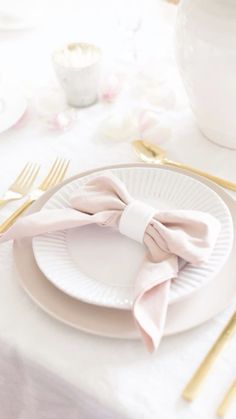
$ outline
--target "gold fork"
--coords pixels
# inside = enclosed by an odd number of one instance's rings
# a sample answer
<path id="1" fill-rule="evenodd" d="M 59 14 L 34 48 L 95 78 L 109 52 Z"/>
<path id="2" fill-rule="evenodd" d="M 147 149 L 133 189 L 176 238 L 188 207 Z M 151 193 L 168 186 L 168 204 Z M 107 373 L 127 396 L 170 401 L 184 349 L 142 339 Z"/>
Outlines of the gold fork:
<path id="1" fill-rule="evenodd" d="M 70 161 L 63 159 L 57 158 L 54 162 L 49 172 L 42 182 L 39 187 L 33 190 L 28 196 L 27 200 L 3 222 L 0 226 L 0 233 L 4 233 L 14 222 L 29 206 L 41 196 L 44 192 L 60 183 L 64 178 L 68 168 Z"/>
<path id="2" fill-rule="evenodd" d="M 0 200 L 0 206 L 2 206 L 11 201 L 17 200 L 20 199 L 29 192 L 38 174 L 40 169 L 40 165 L 34 163 L 28 162 L 8 189 Z"/>

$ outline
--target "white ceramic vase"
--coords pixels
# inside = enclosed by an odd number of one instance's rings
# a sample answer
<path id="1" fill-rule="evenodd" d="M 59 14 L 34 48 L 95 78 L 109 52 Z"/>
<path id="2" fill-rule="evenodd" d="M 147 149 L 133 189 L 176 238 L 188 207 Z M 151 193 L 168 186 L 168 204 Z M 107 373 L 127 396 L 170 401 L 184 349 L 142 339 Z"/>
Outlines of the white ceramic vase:
<path id="1" fill-rule="evenodd" d="M 179 6 L 176 29 L 177 59 L 189 99 L 201 130 L 209 139 L 223 146 L 236 149 L 236 0 L 182 0 Z"/>

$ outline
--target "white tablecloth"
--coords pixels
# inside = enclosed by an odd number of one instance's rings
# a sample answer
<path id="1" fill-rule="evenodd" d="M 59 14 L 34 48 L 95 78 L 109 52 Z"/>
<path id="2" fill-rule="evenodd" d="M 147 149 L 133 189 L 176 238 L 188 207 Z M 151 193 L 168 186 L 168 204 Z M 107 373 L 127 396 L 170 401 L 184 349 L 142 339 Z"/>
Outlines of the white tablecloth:
<path id="1" fill-rule="evenodd" d="M 236 375 L 235 338 L 221 357 L 196 401 L 190 405 L 179 398 L 183 387 L 233 311 L 234 305 L 207 323 L 181 335 L 164 338 L 157 353 L 153 355 L 147 353 L 140 342 L 107 339 L 89 335 L 72 329 L 51 318 L 33 303 L 21 288 L 18 281 L 18 275 L 14 267 L 10 242 L 0 246 L 0 419 L 7 419 L 135 419 L 174 418 L 209 419 L 215 417 L 215 410 L 224 392 Z M 39 3 L 45 14 L 36 28 L 19 32 L 0 32 L 1 71 L 8 80 L 14 80 L 20 83 L 29 98 L 28 112 L 21 124 L 0 135 L 0 192 L 4 191 L 24 163 L 30 159 L 42 163 L 42 177 L 55 156 L 65 156 L 71 159 L 70 174 L 107 164 L 137 161 L 128 141 L 104 140 L 99 132 L 100 121 L 117 105 L 97 105 L 79 112 L 79 120 L 68 133 L 57 133 L 49 129 L 44 118 L 35 113 L 35 97 L 55 81 L 50 56 L 53 49 L 71 40 L 82 40 L 95 41 L 101 45 L 109 62 L 114 64 L 117 52 L 123 46 L 119 42 L 119 31 L 116 27 L 118 2 L 114 1 L 79 0 L 75 2 L 69 0 L 58 2 Z M 209 142 L 202 136 L 188 107 L 182 106 L 169 114 L 169 122 L 172 127 L 172 136 L 165 146 L 170 157 L 230 179 L 236 181 L 236 151 L 223 149 Z M 175 7 L 159 1 L 147 0 L 140 3 L 144 10 L 144 17 L 139 34 L 140 53 L 144 60 L 151 54 L 164 62 L 172 62 L 172 47 Z M 235 419 L 235 405 L 226 417 Z"/>

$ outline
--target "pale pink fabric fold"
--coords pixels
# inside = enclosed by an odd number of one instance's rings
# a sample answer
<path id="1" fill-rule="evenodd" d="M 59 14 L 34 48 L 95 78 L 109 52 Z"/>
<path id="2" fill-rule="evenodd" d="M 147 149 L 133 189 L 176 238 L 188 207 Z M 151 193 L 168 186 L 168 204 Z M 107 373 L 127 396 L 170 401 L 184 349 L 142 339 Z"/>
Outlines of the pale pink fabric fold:
<path id="1" fill-rule="evenodd" d="M 147 257 L 136 279 L 133 312 L 136 323 L 141 333 L 143 340 L 150 352 L 156 349 L 163 333 L 168 303 L 168 299 L 171 279 L 178 277 L 179 265 L 178 257 L 189 263 L 197 265 L 208 259 L 213 249 L 220 230 L 220 222 L 209 214 L 196 211 L 182 210 L 159 211 L 157 208 L 144 233 L 143 242 L 147 250 Z M 121 217 L 126 207 L 134 201 L 127 190 L 125 185 L 117 177 L 110 176 L 99 176 L 89 181 L 86 185 L 75 192 L 71 199 L 71 208 L 54 210 L 43 210 L 39 212 L 19 219 L 5 234 L 0 237 L 0 241 L 4 241 L 23 237 L 39 235 L 59 230 L 69 229 L 94 223 L 104 227 L 118 228 Z"/>

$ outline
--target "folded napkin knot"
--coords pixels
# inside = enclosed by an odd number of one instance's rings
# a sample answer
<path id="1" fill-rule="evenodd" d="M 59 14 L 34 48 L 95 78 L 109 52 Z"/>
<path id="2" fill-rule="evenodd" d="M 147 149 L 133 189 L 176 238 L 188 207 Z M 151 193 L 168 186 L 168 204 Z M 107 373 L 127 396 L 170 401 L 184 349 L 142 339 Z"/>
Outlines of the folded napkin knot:
<path id="1" fill-rule="evenodd" d="M 119 225 L 119 232 L 124 235 L 138 242 L 143 243 L 144 239 L 144 235 L 147 227 L 153 217 L 157 211 L 156 209 L 138 200 L 134 200 L 125 207 L 120 218 Z"/>
<path id="2" fill-rule="evenodd" d="M 108 176 L 100 175 L 86 183 L 82 188 L 75 192 L 71 199 L 71 206 L 88 217 L 86 224 L 90 224 L 95 223 L 103 227 L 111 227 L 116 228 L 123 234 L 134 240 L 144 244 L 147 250 L 148 259 L 157 263 L 164 260 L 173 254 L 183 259 L 187 262 L 197 265 L 208 259 L 214 246 L 220 230 L 220 225 L 217 219 L 209 214 L 200 211 L 184 210 L 168 210 L 162 211 L 132 197 L 126 187 L 121 180 L 111 175 Z"/>

